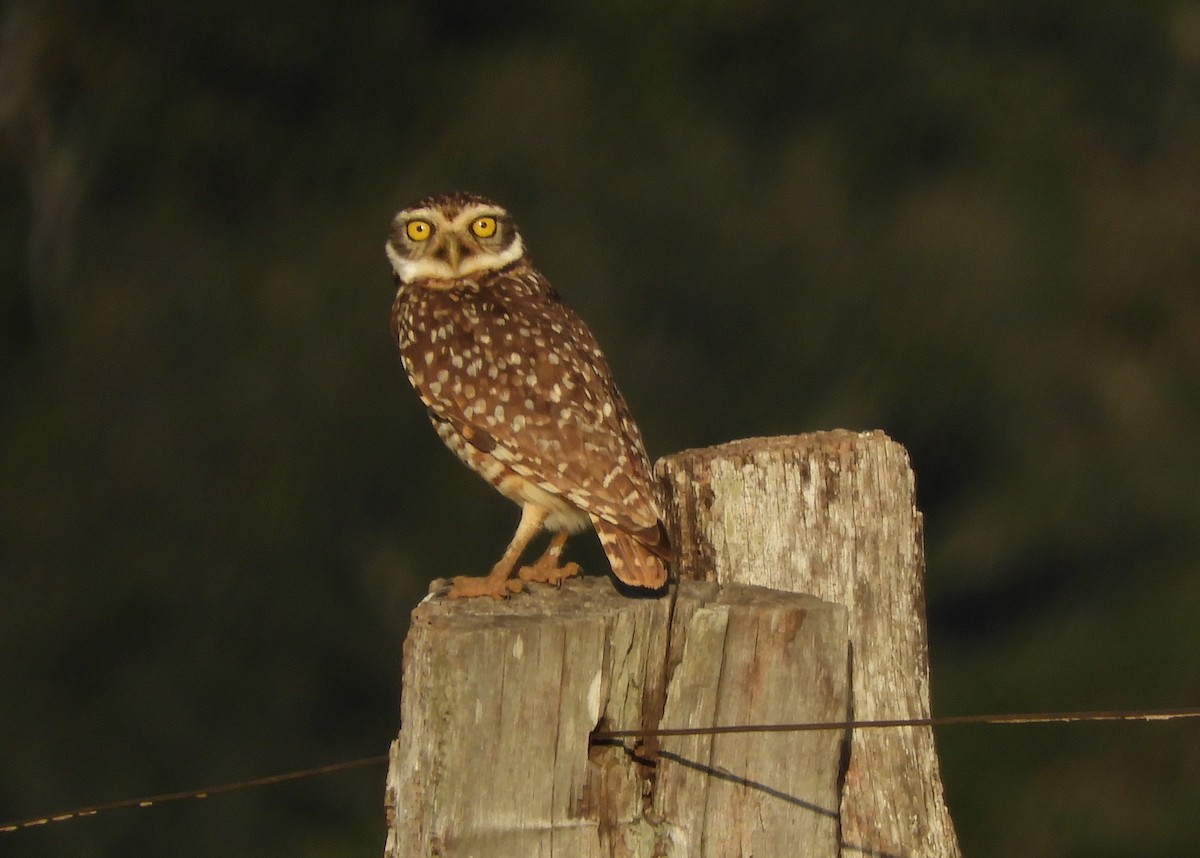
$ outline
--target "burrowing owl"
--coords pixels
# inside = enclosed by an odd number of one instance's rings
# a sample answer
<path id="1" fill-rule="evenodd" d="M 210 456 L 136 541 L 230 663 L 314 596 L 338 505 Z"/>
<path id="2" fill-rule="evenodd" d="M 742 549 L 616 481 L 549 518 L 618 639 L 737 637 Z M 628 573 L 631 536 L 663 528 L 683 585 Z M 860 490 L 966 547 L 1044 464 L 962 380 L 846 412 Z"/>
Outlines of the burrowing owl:
<path id="1" fill-rule="evenodd" d="M 487 577 L 455 577 L 449 596 L 505 596 L 522 588 L 524 581 L 557 582 L 579 571 L 576 564 L 560 565 L 560 554 L 569 534 L 594 525 L 616 578 L 630 585 L 654 589 L 665 586 L 670 549 L 661 518 L 658 494 L 642 439 L 594 335 L 534 266 L 507 210 L 480 196 L 460 193 L 427 197 L 402 210 L 394 218 L 386 248 L 398 288 L 392 311 L 392 327 L 408 378 L 422 400 L 441 439 L 462 460 L 523 510 L 513 541 Z M 523 551 L 542 526 L 555 533 L 543 557 L 511 577 Z"/>

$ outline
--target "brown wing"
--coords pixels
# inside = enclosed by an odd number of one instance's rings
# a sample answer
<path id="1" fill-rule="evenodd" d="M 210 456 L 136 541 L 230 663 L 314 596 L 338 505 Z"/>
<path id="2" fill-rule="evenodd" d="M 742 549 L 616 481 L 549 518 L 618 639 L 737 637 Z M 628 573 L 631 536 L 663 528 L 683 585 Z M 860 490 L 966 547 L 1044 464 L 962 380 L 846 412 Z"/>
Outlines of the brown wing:
<path id="1" fill-rule="evenodd" d="M 426 306 L 410 308 L 409 328 L 419 329 L 406 340 L 403 329 L 399 338 L 407 369 L 420 396 L 437 419 L 451 422 L 462 437 L 526 478 L 625 531 L 655 552 L 669 552 L 661 526 L 657 491 L 642 441 L 595 337 L 580 318 L 558 298 L 538 272 L 528 269 L 485 279 L 478 290 L 416 290 L 409 298 Z"/>

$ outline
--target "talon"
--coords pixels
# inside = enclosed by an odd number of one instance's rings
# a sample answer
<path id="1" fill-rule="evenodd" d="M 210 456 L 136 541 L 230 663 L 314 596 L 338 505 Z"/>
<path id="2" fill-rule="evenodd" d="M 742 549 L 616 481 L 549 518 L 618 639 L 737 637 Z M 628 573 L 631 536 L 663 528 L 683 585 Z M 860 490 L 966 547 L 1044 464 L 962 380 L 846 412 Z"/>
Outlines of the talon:
<path id="1" fill-rule="evenodd" d="M 577 563 L 571 562 L 558 566 L 556 557 L 544 556 L 533 564 L 521 567 L 518 573 L 519 579 L 524 582 L 552 584 L 557 588 L 561 588 L 563 581 L 568 578 L 580 574 L 580 568 Z"/>

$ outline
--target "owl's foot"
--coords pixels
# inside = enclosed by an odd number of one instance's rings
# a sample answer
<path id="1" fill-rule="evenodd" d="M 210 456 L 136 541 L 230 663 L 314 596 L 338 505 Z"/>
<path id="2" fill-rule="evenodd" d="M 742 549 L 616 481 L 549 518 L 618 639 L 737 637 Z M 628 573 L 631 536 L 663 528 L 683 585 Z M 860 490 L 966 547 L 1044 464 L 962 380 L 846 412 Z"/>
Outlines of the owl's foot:
<path id="1" fill-rule="evenodd" d="M 458 576 L 454 577 L 446 597 L 451 599 L 487 596 L 497 599 L 505 599 L 513 594 L 521 592 L 525 587 L 521 580 L 490 576 Z"/>
<path id="2" fill-rule="evenodd" d="M 504 554 L 487 576 L 458 576 L 453 579 L 446 597 L 453 599 L 486 596 L 498 599 L 506 599 L 513 594 L 521 592 L 524 588 L 523 581 L 510 577 L 513 569 L 531 539 L 538 531 L 547 514 L 546 510 L 528 502 L 523 508 L 521 520 L 514 536 Z"/>
<path id="3" fill-rule="evenodd" d="M 568 578 L 579 574 L 581 570 L 578 563 L 570 562 L 559 565 L 557 557 L 552 557 L 548 554 L 543 556 L 532 564 L 520 568 L 518 575 L 521 582 L 540 583 L 550 584 L 559 587 Z"/>
<path id="4" fill-rule="evenodd" d="M 560 530 L 554 536 L 542 556 L 532 564 L 519 568 L 518 575 L 520 580 L 526 582 L 551 584 L 559 588 L 564 580 L 580 573 L 580 567 L 577 563 L 571 562 L 560 565 L 560 556 L 569 534 L 567 530 Z"/>

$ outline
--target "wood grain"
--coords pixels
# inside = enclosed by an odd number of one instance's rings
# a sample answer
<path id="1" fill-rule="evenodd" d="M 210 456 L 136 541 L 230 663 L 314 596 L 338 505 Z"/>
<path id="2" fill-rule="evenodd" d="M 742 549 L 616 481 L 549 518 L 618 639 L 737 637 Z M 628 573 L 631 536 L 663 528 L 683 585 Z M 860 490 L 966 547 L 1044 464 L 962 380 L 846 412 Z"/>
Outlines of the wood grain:
<path id="1" fill-rule="evenodd" d="M 837 784 L 842 736 L 836 732 L 758 734 L 589 744 L 593 730 L 776 722 L 783 716 L 836 721 L 845 717 L 847 703 L 846 618 L 845 609 L 804 596 L 748 587 L 684 583 L 669 598 L 633 600 L 617 593 L 606 579 L 584 578 L 556 590 L 540 586 L 506 602 L 429 598 L 416 609 L 406 644 L 402 731 L 393 746 L 387 784 L 388 858 L 419 856 L 569 856 L 619 858 L 794 855 L 797 843 L 809 844 L 802 854 L 832 858 L 837 854 Z"/>
<path id="2" fill-rule="evenodd" d="M 905 450 L 881 432 L 859 433 L 840 431 L 748 440 L 668 456 L 657 465 L 670 494 L 669 526 L 678 550 L 677 573 L 682 579 L 748 584 L 807 594 L 848 607 L 852 665 L 851 713 L 858 720 L 927 717 L 931 711 L 924 600 L 922 520 L 915 503 L 914 477 Z M 840 806 L 843 855 L 957 858 L 961 853 L 944 799 L 932 729 L 858 730 L 852 735 Z"/>

